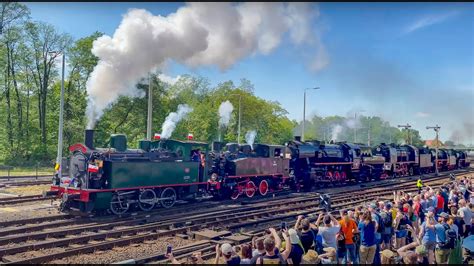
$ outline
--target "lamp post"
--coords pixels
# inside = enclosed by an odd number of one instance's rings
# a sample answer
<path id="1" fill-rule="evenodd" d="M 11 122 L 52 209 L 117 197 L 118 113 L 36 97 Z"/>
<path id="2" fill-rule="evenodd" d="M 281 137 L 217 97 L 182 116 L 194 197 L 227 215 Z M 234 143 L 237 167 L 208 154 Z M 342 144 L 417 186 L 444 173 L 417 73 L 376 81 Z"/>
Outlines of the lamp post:
<path id="1" fill-rule="evenodd" d="M 148 98 L 147 117 L 147 132 L 146 139 L 150 141 L 152 140 L 152 103 L 153 105 L 152 98 L 152 93 L 151 82 L 152 84 L 151 78 L 151 74 L 149 74 L 148 81 Z"/>
<path id="2" fill-rule="evenodd" d="M 313 88 L 305 88 L 304 91 L 304 98 L 303 115 L 302 132 L 301 137 L 301 141 L 303 141 L 305 140 L 304 136 L 305 128 L 305 120 L 306 104 L 306 91 L 309 90 L 317 90 L 321 88 L 319 87 L 315 87 Z"/>
<path id="3" fill-rule="evenodd" d="M 439 175 L 438 166 L 438 154 L 439 136 L 439 131 L 441 127 L 436 124 L 436 126 L 427 126 L 426 129 L 434 129 L 436 133 L 436 139 L 435 154 L 436 152 L 435 159 L 435 174 L 438 175 Z"/>
<path id="4" fill-rule="evenodd" d="M 62 175 L 62 159 L 63 137 L 63 123 L 64 101 L 64 85 L 65 63 L 65 53 L 63 50 L 62 55 L 62 73 L 61 82 L 60 103 L 59 123 L 58 136 L 58 145 L 57 154 L 56 165 L 55 170 L 57 171 L 58 177 L 61 181 Z M 53 51 L 48 53 L 57 54 L 60 52 L 56 52 Z"/>
<path id="5" fill-rule="evenodd" d="M 398 125 L 398 128 L 403 128 L 407 130 L 407 143 L 411 145 L 412 144 L 411 141 L 410 131 L 409 131 L 411 127 L 412 126 L 407 123 L 406 125 Z"/>
<path id="6" fill-rule="evenodd" d="M 237 140 L 239 145 L 240 143 L 241 127 L 241 94 L 230 94 L 233 96 L 237 96 L 235 95 L 239 96 L 239 110 L 238 127 L 238 135 Z"/>

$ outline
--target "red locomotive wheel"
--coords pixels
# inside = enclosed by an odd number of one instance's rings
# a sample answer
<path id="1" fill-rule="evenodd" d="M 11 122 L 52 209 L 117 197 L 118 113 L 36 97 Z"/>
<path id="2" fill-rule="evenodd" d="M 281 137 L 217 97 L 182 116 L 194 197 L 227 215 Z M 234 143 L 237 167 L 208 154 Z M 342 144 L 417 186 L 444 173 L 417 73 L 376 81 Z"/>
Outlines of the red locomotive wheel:
<path id="1" fill-rule="evenodd" d="M 336 181 L 341 181 L 341 176 L 339 172 L 340 171 L 335 171 L 334 173 L 334 177 Z"/>
<path id="2" fill-rule="evenodd" d="M 259 191 L 260 195 L 265 196 L 268 192 L 268 190 L 269 186 L 267 181 L 266 180 L 262 180 L 259 185 Z"/>
<path id="3" fill-rule="evenodd" d="M 256 190 L 256 186 L 253 181 L 250 181 L 246 184 L 245 189 L 245 193 L 247 197 L 252 198 L 255 194 Z"/>
<path id="4" fill-rule="evenodd" d="M 238 185 L 233 189 L 231 197 L 232 200 L 236 200 L 242 193 L 242 187 L 239 185 Z"/>
<path id="5" fill-rule="evenodd" d="M 341 173 L 341 179 L 342 181 L 346 181 L 347 177 L 347 175 L 344 171 L 342 172 Z"/>
<path id="6" fill-rule="evenodd" d="M 331 171 L 327 171 L 326 174 L 326 179 L 330 181 L 333 181 L 333 173 Z"/>

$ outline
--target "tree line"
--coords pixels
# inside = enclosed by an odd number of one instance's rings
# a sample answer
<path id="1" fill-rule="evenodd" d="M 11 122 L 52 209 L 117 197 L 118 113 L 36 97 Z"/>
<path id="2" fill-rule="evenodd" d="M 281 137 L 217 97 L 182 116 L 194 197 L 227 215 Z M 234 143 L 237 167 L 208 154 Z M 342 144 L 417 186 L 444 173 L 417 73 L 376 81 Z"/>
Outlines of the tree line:
<path id="1" fill-rule="evenodd" d="M 28 8 L 20 3 L 8 2 L 1 4 L 0 23 L 0 135 L 0 164 L 15 165 L 29 165 L 39 162 L 47 166 L 52 165 L 55 159 L 57 146 L 59 106 L 61 78 L 60 73 L 62 52 L 66 55 L 67 70 L 65 84 L 64 121 L 64 149 L 63 154 L 67 154 L 67 147 L 77 142 L 82 142 L 87 121 L 86 114 L 87 98 L 86 83 L 98 60 L 91 52 L 93 41 L 103 34 L 96 31 L 89 36 L 75 40 L 67 33 L 62 33 L 51 24 L 31 20 Z M 249 80 L 243 79 L 237 84 L 231 81 L 225 81 L 213 87 L 205 77 L 183 76 L 173 85 L 160 80 L 158 73 L 151 73 L 150 77 L 139 82 L 136 87 L 146 95 L 148 86 L 152 86 L 153 100 L 153 133 L 159 133 L 167 115 L 176 110 L 178 105 L 185 103 L 194 108 L 188 117 L 178 124 L 171 137 L 184 140 L 188 133 L 193 133 L 195 140 L 210 142 L 220 138 L 225 141 L 237 141 L 239 94 L 241 98 L 241 142 L 245 142 L 245 133 L 250 130 L 257 131 L 256 142 L 282 144 L 300 134 L 301 122 L 289 119 L 287 111 L 278 102 L 266 100 L 256 96 L 254 92 L 255 88 Z M 107 146 L 111 133 L 122 133 L 127 135 L 129 147 L 136 148 L 138 140 L 146 138 L 147 97 L 121 97 L 106 110 L 96 126 L 96 146 Z M 353 131 L 344 124 L 347 118 L 336 116 L 322 117 L 314 116 L 306 122 L 305 139 L 330 140 L 329 136 L 336 125 L 341 125 L 342 129 L 338 136 L 337 140 L 353 141 Z M 400 143 L 404 141 L 404 132 L 378 117 L 360 117 L 357 142 L 366 142 L 364 130 L 370 124 L 372 143 L 389 142 Z M 219 128 L 218 107 L 226 100 L 230 101 L 234 108 L 229 125 L 224 128 Z M 412 129 L 412 143 L 422 144 L 418 132 Z"/>

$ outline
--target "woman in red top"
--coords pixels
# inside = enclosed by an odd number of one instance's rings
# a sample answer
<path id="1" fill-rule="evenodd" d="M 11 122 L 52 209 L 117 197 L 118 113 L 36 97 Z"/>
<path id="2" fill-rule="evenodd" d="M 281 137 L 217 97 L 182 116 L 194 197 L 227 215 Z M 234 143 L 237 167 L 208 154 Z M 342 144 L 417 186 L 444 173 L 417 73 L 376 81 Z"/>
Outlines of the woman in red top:
<path id="1" fill-rule="evenodd" d="M 419 231 L 419 221 L 420 213 L 421 209 L 420 198 L 417 194 L 413 199 L 412 210 L 413 208 L 413 217 L 412 224 L 416 233 L 420 232 Z"/>

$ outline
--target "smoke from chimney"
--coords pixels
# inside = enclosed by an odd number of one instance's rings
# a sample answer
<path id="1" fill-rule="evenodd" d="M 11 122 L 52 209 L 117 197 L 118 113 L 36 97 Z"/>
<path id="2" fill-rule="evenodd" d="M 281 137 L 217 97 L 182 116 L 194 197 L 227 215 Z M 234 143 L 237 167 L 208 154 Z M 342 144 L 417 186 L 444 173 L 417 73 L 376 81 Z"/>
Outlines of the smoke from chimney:
<path id="1" fill-rule="evenodd" d="M 232 111 L 233 111 L 233 106 L 229 101 L 225 101 L 224 103 L 223 101 L 219 107 L 219 113 L 220 117 L 219 122 L 219 126 L 222 127 L 222 126 L 227 127 L 229 123 Z"/>
<path id="2" fill-rule="evenodd" d="M 87 82 L 88 104 L 87 110 L 88 128 L 93 128 L 105 109 L 120 96 L 142 96 L 134 86 L 151 71 L 162 70 L 168 62 L 172 61 L 194 67 L 210 65 L 218 66 L 221 70 L 225 70 L 244 57 L 260 54 L 267 55 L 279 46 L 284 35 L 288 33 L 291 43 L 298 45 L 305 44 L 311 46 L 315 56 L 308 64 L 314 70 L 319 70 L 329 63 L 326 53 L 311 23 L 320 15 L 316 4 L 308 3 L 189 3 L 167 16 L 156 16 L 143 9 L 131 9 L 124 15 L 121 23 L 112 36 L 103 35 L 93 42 L 92 53 L 100 59 Z"/>
<path id="3" fill-rule="evenodd" d="M 163 124 L 162 128 L 161 137 L 166 139 L 170 138 L 172 134 L 175 129 L 178 122 L 185 118 L 188 113 L 192 112 L 192 108 L 185 104 L 179 104 L 178 107 L 177 112 L 171 112 L 166 118 L 164 123 Z"/>
<path id="4" fill-rule="evenodd" d="M 342 131 L 343 127 L 340 125 L 339 124 L 335 125 L 332 129 L 331 136 L 331 140 L 336 141 L 338 137 L 338 136 Z"/>
<path id="5" fill-rule="evenodd" d="M 245 136 L 246 143 L 250 145 L 252 147 L 253 147 L 253 143 L 254 143 L 257 132 L 254 130 L 250 130 L 252 131 L 248 131 Z"/>

